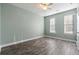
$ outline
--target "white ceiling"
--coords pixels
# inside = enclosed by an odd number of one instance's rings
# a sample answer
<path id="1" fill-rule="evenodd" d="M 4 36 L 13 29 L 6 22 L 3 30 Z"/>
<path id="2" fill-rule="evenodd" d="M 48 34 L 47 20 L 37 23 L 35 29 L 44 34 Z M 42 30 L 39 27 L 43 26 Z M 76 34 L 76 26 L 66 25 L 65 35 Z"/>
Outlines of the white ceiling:
<path id="1" fill-rule="evenodd" d="M 28 10 L 34 13 L 38 14 L 42 16 L 46 16 L 50 15 L 64 11 L 72 9 L 78 7 L 78 3 L 53 3 L 53 6 L 52 4 L 51 9 L 45 10 L 41 9 L 41 6 L 40 8 L 39 3 L 12 3 L 12 5 L 22 8 L 26 10 Z"/>

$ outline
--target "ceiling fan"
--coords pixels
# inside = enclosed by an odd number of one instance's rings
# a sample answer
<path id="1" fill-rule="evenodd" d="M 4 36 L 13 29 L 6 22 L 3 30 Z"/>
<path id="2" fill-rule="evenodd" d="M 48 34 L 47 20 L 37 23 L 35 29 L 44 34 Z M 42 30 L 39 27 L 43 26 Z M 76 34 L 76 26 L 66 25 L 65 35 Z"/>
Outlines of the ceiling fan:
<path id="1" fill-rule="evenodd" d="M 51 6 L 54 4 L 52 3 L 40 3 L 40 7 L 44 10 L 51 9 Z"/>

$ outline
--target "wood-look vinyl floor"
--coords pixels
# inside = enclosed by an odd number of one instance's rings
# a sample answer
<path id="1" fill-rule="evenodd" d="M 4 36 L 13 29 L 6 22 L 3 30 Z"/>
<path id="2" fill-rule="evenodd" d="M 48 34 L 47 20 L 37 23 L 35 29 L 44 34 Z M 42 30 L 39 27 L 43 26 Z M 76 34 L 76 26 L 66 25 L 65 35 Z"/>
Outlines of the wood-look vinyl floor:
<path id="1" fill-rule="evenodd" d="M 1 53 L 1 55 L 79 55 L 79 51 L 77 50 L 76 43 L 65 41 L 56 39 L 46 38 L 41 38 L 37 39 L 26 42 L 14 45 L 2 48 Z"/>

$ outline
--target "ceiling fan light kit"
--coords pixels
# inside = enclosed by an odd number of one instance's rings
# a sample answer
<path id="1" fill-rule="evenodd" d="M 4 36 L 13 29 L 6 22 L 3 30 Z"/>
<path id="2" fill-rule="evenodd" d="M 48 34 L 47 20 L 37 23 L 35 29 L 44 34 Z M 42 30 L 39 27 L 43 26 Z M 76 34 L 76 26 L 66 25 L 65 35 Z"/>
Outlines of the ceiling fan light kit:
<path id="1" fill-rule="evenodd" d="M 40 3 L 40 7 L 44 10 L 50 9 L 48 8 L 53 4 L 51 3 Z"/>

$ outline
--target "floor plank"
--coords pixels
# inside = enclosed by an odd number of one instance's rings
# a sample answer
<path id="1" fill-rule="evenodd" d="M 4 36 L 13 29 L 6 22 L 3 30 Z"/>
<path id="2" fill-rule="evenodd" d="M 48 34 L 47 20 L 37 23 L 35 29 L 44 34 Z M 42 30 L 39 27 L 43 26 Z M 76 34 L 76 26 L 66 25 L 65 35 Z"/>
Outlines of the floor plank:
<path id="1" fill-rule="evenodd" d="M 61 40 L 56 39 L 44 38 L 38 38 L 40 39 L 33 40 L 26 42 L 14 45 L 2 48 L 1 55 L 79 55 L 79 51 L 78 51 L 75 43 Z"/>

